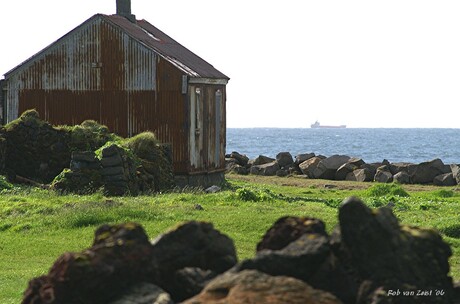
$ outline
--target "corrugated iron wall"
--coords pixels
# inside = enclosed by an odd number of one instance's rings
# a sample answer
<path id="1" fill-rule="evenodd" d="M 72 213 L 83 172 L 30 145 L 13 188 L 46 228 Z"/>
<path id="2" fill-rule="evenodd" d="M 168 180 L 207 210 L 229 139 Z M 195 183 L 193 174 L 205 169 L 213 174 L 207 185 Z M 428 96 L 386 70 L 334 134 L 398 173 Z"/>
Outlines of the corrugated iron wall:
<path id="1" fill-rule="evenodd" d="M 158 56 L 157 63 L 157 76 L 156 83 L 157 91 L 153 96 L 147 95 L 143 95 L 139 92 L 133 93 L 130 98 L 130 107 L 132 114 L 131 129 L 133 134 L 137 134 L 143 131 L 148 130 L 153 131 L 162 142 L 172 144 L 172 148 L 174 167 L 175 173 L 187 173 L 189 165 L 188 144 L 188 123 L 187 119 L 188 107 L 186 95 L 181 93 L 182 81 L 182 74 L 173 65 Z"/>

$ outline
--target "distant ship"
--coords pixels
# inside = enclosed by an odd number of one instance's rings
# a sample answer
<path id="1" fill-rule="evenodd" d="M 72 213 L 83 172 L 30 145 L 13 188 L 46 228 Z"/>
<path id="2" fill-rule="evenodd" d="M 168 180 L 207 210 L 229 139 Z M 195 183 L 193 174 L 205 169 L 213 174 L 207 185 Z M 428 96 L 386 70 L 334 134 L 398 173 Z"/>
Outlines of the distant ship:
<path id="1" fill-rule="evenodd" d="M 335 126 L 331 125 L 322 125 L 317 121 L 313 124 L 311 124 L 311 128 L 346 128 L 346 125 L 339 125 Z"/>

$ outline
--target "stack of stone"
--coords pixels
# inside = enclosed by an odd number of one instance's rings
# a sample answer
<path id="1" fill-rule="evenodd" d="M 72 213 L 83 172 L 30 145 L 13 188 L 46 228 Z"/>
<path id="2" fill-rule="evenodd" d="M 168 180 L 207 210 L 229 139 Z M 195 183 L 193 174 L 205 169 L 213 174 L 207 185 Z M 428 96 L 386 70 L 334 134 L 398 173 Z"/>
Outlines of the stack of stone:
<path id="1" fill-rule="evenodd" d="M 93 151 L 82 151 L 84 152 L 73 151 L 71 156 L 70 169 L 73 171 L 94 170 L 98 170 L 102 167 L 101 166 L 100 162 Z"/>
<path id="2" fill-rule="evenodd" d="M 64 169 L 55 179 L 52 184 L 52 188 L 60 190 L 78 193 L 89 193 L 101 187 L 102 183 L 100 171 L 101 165 L 94 152 L 90 151 L 80 152 L 74 151 L 71 156 L 70 169 Z"/>
<path id="3" fill-rule="evenodd" d="M 102 157 L 100 161 L 102 168 L 100 171 L 105 190 L 107 194 L 112 195 L 137 194 L 139 190 L 136 173 L 137 166 L 133 158 L 129 156 L 125 150 L 116 144 L 112 144 L 102 149 Z"/>

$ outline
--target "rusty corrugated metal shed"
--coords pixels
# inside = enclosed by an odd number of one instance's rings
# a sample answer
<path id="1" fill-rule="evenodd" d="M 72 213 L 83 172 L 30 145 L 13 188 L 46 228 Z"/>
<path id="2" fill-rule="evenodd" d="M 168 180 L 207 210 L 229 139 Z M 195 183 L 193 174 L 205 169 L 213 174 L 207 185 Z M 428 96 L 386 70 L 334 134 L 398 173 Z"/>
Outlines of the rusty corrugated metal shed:
<path id="1" fill-rule="evenodd" d="M 133 22 L 121 16 L 97 14 L 46 48 L 5 74 L 7 121 L 13 120 L 24 110 L 36 108 L 43 118 L 54 124 L 77 124 L 87 119 L 94 119 L 107 126 L 113 131 L 123 136 L 131 136 L 147 130 L 153 131 L 162 142 L 171 144 L 175 173 L 192 175 L 221 173 L 225 170 L 226 120 L 226 85 L 229 78 L 204 60 L 144 20 Z"/>

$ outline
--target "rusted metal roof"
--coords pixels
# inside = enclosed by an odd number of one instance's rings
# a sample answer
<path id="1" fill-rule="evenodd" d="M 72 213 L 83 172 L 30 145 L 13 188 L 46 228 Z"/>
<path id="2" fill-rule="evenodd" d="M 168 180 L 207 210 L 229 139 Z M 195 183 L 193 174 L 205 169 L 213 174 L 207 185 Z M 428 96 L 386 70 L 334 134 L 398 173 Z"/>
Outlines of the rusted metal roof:
<path id="1" fill-rule="evenodd" d="M 135 39 L 143 43 L 148 47 L 154 50 L 178 68 L 193 77 L 228 79 L 228 77 L 216 69 L 210 64 L 180 44 L 160 30 L 145 20 L 139 20 L 135 23 L 130 22 L 127 18 L 117 15 L 104 16 L 109 20 L 124 30 L 124 31 Z"/>
<path id="2" fill-rule="evenodd" d="M 186 48 L 157 28 L 145 20 L 138 20 L 135 24 L 124 17 L 117 15 L 110 15 L 96 14 L 76 28 L 78 28 L 91 21 L 95 18 L 100 17 L 118 27 L 124 32 L 161 56 L 186 74 L 194 78 L 228 79 L 230 78 L 216 69 L 210 64 Z M 73 33 L 74 29 L 49 46 L 6 73 L 5 77 L 32 61 L 50 48 L 58 41 Z"/>

